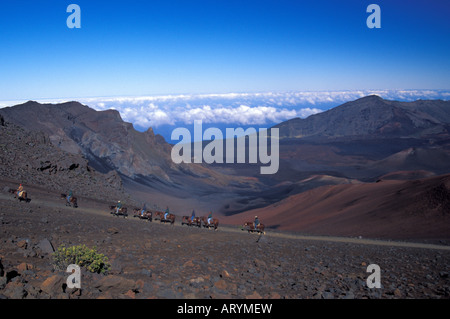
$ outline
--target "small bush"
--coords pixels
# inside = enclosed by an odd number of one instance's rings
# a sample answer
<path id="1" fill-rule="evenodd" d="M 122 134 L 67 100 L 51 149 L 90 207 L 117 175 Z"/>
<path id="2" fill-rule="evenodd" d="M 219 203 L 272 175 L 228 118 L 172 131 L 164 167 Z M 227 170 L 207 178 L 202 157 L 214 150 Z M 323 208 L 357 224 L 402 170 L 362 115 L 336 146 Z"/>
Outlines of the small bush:
<path id="1" fill-rule="evenodd" d="M 85 267 L 88 271 L 95 273 L 101 273 L 105 274 L 111 267 L 106 256 L 97 252 L 95 247 L 91 249 L 83 245 L 73 246 L 69 247 L 65 247 L 65 245 L 61 245 L 53 254 L 53 259 L 54 265 L 57 270 L 61 270 L 65 271 L 70 264 L 75 264 L 81 267 Z"/>

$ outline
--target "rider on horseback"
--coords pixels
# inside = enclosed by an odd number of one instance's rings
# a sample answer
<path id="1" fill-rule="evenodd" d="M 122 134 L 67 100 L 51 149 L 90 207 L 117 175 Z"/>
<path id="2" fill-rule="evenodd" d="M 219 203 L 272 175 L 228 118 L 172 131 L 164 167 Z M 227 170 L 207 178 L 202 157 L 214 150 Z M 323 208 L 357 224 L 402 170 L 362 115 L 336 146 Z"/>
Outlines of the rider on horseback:
<path id="1" fill-rule="evenodd" d="M 167 219 L 168 213 L 169 215 L 169 210 L 168 205 L 167 207 L 164 214 L 164 219 Z"/>
<path id="2" fill-rule="evenodd" d="M 144 216 L 144 212 L 146 211 L 146 203 L 144 203 L 144 204 L 141 211 L 141 216 Z"/>
<path id="3" fill-rule="evenodd" d="M 116 208 L 116 213 L 119 214 L 119 210 L 123 209 L 122 208 L 122 204 L 120 200 L 119 200 L 117 205 Z"/>
<path id="4" fill-rule="evenodd" d="M 208 220 L 207 218 L 208 224 L 211 224 L 212 216 L 212 212 L 210 212 L 208 216 Z"/>
<path id="5" fill-rule="evenodd" d="M 22 197 L 23 191 L 23 187 L 21 183 L 17 190 L 16 194 L 18 198 Z"/>
<path id="6" fill-rule="evenodd" d="M 70 199 L 72 198 L 73 194 L 72 190 L 70 190 L 68 195 L 67 197 L 67 201 L 70 205 Z"/>
<path id="7" fill-rule="evenodd" d="M 254 228 L 257 229 L 260 224 L 259 220 L 257 216 L 255 216 L 254 223 Z"/>

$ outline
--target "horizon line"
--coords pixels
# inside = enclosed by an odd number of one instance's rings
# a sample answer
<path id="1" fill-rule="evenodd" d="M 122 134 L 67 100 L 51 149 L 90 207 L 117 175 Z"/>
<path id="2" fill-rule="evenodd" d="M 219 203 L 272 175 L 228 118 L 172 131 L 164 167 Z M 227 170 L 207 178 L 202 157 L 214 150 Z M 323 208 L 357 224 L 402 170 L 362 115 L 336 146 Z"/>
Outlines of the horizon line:
<path id="1" fill-rule="evenodd" d="M 59 103 L 65 102 L 80 101 L 84 100 L 89 101 L 104 100 L 113 99 L 111 100 L 122 99 L 126 100 L 130 99 L 134 100 L 139 99 L 147 100 L 158 99 L 180 99 L 218 97 L 239 97 L 265 95 L 305 94 L 312 93 L 364 93 L 368 95 L 373 95 L 369 93 L 384 92 L 389 93 L 411 92 L 424 93 L 428 91 L 443 93 L 450 97 L 450 89 L 433 89 L 427 88 L 413 89 L 398 88 L 394 89 L 353 89 L 331 90 L 274 90 L 248 91 L 250 92 L 242 91 L 217 92 L 213 93 L 163 93 L 145 94 L 129 95 L 125 94 L 111 95 L 85 96 L 71 97 L 62 97 L 28 98 L 6 99 L 0 101 L 0 108 L 7 107 L 3 103 L 12 102 L 24 102 L 32 101 L 39 102 L 41 101 Z"/>

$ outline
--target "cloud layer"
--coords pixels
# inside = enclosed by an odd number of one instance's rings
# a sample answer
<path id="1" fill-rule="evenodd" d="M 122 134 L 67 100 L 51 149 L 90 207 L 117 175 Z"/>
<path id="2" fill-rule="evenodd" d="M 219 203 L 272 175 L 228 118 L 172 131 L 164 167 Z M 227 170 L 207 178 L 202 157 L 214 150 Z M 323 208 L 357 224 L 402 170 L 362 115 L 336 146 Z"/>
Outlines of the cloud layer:
<path id="1" fill-rule="evenodd" d="M 278 93 L 273 92 L 257 93 L 198 94 L 193 95 L 187 94 L 131 97 L 97 97 L 93 98 L 38 100 L 43 103 L 58 103 L 71 100 L 76 100 L 97 110 L 115 109 L 119 111 L 123 119 L 143 129 L 150 127 L 157 128 L 163 125 L 187 125 L 192 124 L 194 120 L 201 120 L 205 123 L 217 123 L 239 125 L 258 125 L 273 124 L 297 117 L 304 118 L 349 101 L 354 100 L 372 94 L 376 94 L 386 99 L 394 100 L 409 101 L 420 99 L 441 99 L 448 100 L 450 96 L 450 91 L 436 90 L 359 90 L 355 91 L 290 92 Z M 0 102 L 0 107 L 18 104 L 23 101 Z"/>

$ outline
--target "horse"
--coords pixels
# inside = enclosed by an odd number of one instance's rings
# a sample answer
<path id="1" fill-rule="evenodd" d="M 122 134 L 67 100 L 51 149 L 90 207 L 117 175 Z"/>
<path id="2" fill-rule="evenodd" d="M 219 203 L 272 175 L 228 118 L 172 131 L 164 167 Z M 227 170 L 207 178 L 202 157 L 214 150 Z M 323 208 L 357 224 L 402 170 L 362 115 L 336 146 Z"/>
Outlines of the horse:
<path id="1" fill-rule="evenodd" d="M 213 227 L 215 231 L 217 230 L 219 222 L 219 220 L 215 218 L 212 218 L 211 223 L 208 223 L 208 218 L 205 216 L 201 217 L 201 219 L 203 226 L 203 227 L 208 228 Z"/>
<path id="2" fill-rule="evenodd" d="M 14 194 L 14 198 L 18 198 L 19 201 L 23 201 L 22 200 L 28 203 L 29 202 L 32 200 L 27 197 L 27 192 L 25 191 L 21 191 L 20 195 L 19 195 L 17 190 L 11 188 L 7 191 L 9 192 L 13 194 Z"/>
<path id="3" fill-rule="evenodd" d="M 117 209 L 117 206 L 109 206 L 112 211 L 110 213 L 115 216 L 124 216 L 122 217 L 127 218 L 128 214 L 127 212 L 127 208 L 126 207 L 122 207 L 117 213 L 116 207 Z"/>
<path id="4" fill-rule="evenodd" d="M 255 230 L 254 223 L 252 222 L 245 222 L 243 225 L 243 229 L 241 230 L 246 230 L 250 233 L 251 232 L 256 232 L 265 234 L 264 233 L 265 225 L 260 223 Z"/>
<path id="5" fill-rule="evenodd" d="M 194 226 L 201 227 L 201 221 L 200 217 L 194 217 L 193 221 L 192 219 L 191 221 L 191 216 L 184 216 L 183 215 L 181 224 L 183 225 L 185 224 L 189 226 Z"/>
<path id="6" fill-rule="evenodd" d="M 70 202 L 67 201 L 67 195 L 63 193 L 61 195 L 61 199 L 65 199 L 66 201 L 66 206 L 71 206 L 72 204 L 74 208 L 77 208 L 78 207 L 77 202 L 77 198 L 73 196 L 70 198 Z"/>
<path id="7" fill-rule="evenodd" d="M 157 219 L 162 220 L 164 217 L 164 213 L 160 211 L 155 211 L 154 215 L 154 219 L 157 220 Z"/>
<path id="8" fill-rule="evenodd" d="M 170 213 L 167 216 L 167 218 L 164 218 L 164 214 L 165 216 L 164 212 L 161 218 L 160 217 L 160 222 L 169 222 L 173 225 L 175 221 L 175 215 Z"/>
<path id="9" fill-rule="evenodd" d="M 148 221 L 152 221 L 152 212 L 148 210 L 145 210 L 142 214 L 142 209 L 135 208 L 133 211 L 133 217 L 137 217 L 141 219 L 147 219 Z"/>

